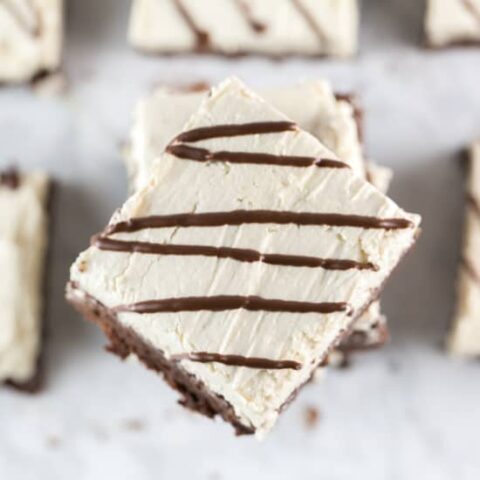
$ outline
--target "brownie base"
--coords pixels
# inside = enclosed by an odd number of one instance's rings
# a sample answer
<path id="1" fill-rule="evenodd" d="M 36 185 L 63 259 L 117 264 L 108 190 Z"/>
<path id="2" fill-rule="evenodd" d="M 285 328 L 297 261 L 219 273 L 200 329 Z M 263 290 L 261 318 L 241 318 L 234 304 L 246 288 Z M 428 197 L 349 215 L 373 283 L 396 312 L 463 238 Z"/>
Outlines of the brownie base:
<path id="1" fill-rule="evenodd" d="M 68 282 L 66 292 L 66 299 L 85 319 L 99 326 L 109 341 L 106 350 L 124 359 L 134 353 L 147 368 L 163 375 L 166 382 L 182 395 L 179 404 L 190 410 L 212 418 L 218 415 L 233 426 L 237 435 L 250 435 L 255 433 L 255 429 L 242 423 L 231 405 L 221 396 L 211 392 L 205 384 L 183 369 L 178 361 L 171 361 L 166 358 L 163 352 L 149 344 L 131 329 L 120 324 L 116 316 L 110 309 L 78 287 L 75 282 Z M 370 299 L 352 320 L 350 327 L 339 333 L 337 339 L 333 344 L 318 367 L 324 367 L 328 365 L 328 357 L 343 341 L 351 335 L 355 320 L 365 313 L 372 302 L 376 301 L 382 288 L 373 291 Z M 312 382 L 315 374 L 314 368 L 308 380 L 295 389 L 285 402 L 279 407 L 278 412 L 282 413 L 295 399 L 304 386 Z M 74 293 L 80 291 L 80 296 Z"/>
<path id="2" fill-rule="evenodd" d="M 256 430 L 242 423 L 234 411 L 233 407 L 222 397 L 210 391 L 203 382 L 199 380 L 182 368 L 179 362 L 168 360 L 162 352 L 150 345 L 130 329 L 120 324 L 115 315 L 106 307 L 92 297 L 82 292 L 83 300 L 79 299 L 74 293 L 76 289 L 74 284 L 68 284 L 67 289 L 67 299 L 76 309 L 82 315 L 89 321 L 99 326 L 110 342 L 106 347 L 107 351 L 125 359 L 131 354 L 135 354 L 143 363 L 146 367 L 158 373 L 162 374 L 166 382 L 181 395 L 180 404 L 190 410 L 212 418 L 218 415 L 233 426 L 237 435 L 254 434 Z"/>

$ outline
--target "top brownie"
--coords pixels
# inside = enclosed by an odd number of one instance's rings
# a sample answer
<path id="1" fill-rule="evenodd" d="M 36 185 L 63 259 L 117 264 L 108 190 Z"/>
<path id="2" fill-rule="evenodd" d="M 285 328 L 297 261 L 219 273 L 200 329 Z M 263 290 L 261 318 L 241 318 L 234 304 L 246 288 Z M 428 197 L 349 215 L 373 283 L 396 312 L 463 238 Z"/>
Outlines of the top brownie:
<path id="1" fill-rule="evenodd" d="M 213 89 L 155 165 L 149 183 L 126 202 L 107 227 L 72 266 L 68 298 L 92 317 L 102 310 L 109 321 L 103 328 L 112 339 L 112 321 L 130 334 L 123 337 L 121 356 L 135 353 L 145 360 L 145 349 L 159 352 L 170 364 L 160 366 L 171 383 L 172 370 L 180 370 L 204 386 L 210 395 L 227 403 L 244 429 L 263 435 L 273 426 L 283 406 L 308 379 L 377 295 L 388 276 L 415 240 L 420 218 L 406 213 L 315 139 L 233 78 Z M 185 382 L 178 388 L 187 396 L 189 387 Z"/>
<path id="2" fill-rule="evenodd" d="M 134 0 L 132 10 L 130 28 L 130 41 L 136 47 L 144 51 L 164 54 L 198 52 L 210 52 L 226 55 L 234 55 L 255 53 L 275 57 L 281 57 L 286 55 L 331 56 L 345 57 L 353 55 L 357 48 L 358 9 L 356 0 L 184 0 Z"/>

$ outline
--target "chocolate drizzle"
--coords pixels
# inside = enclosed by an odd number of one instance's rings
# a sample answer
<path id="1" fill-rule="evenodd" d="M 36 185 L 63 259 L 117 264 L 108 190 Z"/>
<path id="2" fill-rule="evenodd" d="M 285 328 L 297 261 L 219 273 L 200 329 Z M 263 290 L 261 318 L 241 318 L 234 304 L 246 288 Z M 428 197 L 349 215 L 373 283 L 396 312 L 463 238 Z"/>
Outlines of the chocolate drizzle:
<path id="1" fill-rule="evenodd" d="M 242 309 L 250 311 L 259 311 L 293 313 L 308 313 L 329 314 L 339 312 L 345 312 L 349 314 L 353 311 L 347 302 L 322 302 L 318 303 L 295 301 L 289 301 L 278 299 L 267 299 L 256 296 L 239 296 L 219 295 L 221 296 L 201 297 L 194 297 L 174 298 L 155 300 L 151 300 L 113 307 L 114 313 L 133 313 L 144 314 L 190 312 L 205 311 L 218 312 Z"/>
<path id="2" fill-rule="evenodd" d="M 19 188 L 20 184 L 20 176 L 18 172 L 15 168 L 10 168 L 4 172 L 0 172 L 0 186 L 3 186 L 12 190 Z"/>
<path id="3" fill-rule="evenodd" d="M 295 224 L 301 226 L 318 226 L 349 227 L 369 229 L 381 229 L 390 230 L 412 228 L 413 224 L 410 220 L 399 218 L 381 218 L 365 216 L 342 214 L 260 210 L 239 210 L 226 212 L 196 213 L 141 217 L 134 218 L 108 226 L 105 232 L 106 235 L 125 232 L 134 232 L 146 229 L 155 228 L 190 227 L 209 227 L 238 226 L 244 224 Z"/>
<path id="4" fill-rule="evenodd" d="M 215 247 L 195 245 L 184 245 L 158 244 L 145 242 L 117 240 L 99 236 L 93 239 L 92 244 L 98 248 L 105 251 L 162 255 L 170 255 L 189 256 L 196 255 L 221 258 L 227 258 L 243 262 L 262 262 L 266 264 L 282 266 L 299 267 L 322 268 L 328 270 L 339 270 L 341 271 L 353 269 L 378 271 L 378 266 L 368 262 L 358 262 L 349 260 L 335 259 L 324 259 L 316 257 L 293 255 L 271 254 L 263 254 L 255 250 L 223 247 Z"/>
<path id="5" fill-rule="evenodd" d="M 218 125 L 198 128 L 183 132 L 175 138 L 172 144 L 183 142 L 192 143 L 213 138 L 232 137 L 250 135 L 262 134 L 279 133 L 298 130 L 298 125 L 292 122 L 286 121 L 279 121 L 277 122 L 257 122 L 241 124 Z"/>
<path id="6" fill-rule="evenodd" d="M 189 11 L 185 6 L 182 0 L 174 0 L 174 3 L 179 13 L 192 32 L 195 36 L 196 40 L 197 48 L 200 51 L 204 51 L 210 49 L 210 37 L 208 32 L 200 28 L 195 21 L 193 17 Z"/>
<path id="7" fill-rule="evenodd" d="M 35 17 L 33 25 L 29 25 L 22 15 L 10 0 L 0 0 L 0 4 L 4 6 L 5 8 L 10 14 L 20 28 L 33 37 L 38 37 L 41 31 L 40 22 L 40 17 L 37 10 L 36 6 L 29 0 L 29 7 Z"/>
<path id="8" fill-rule="evenodd" d="M 240 152 L 221 151 L 217 152 L 211 152 L 207 149 L 192 147 L 181 144 L 179 145 L 171 145 L 167 147 L 166 151 L 180 159 L 202 162 L 225 162 L 241 164 L 264 165 L 269 165 L 295 167 L 301 167 L 305 168 L 314 166 L 324 168 L 351 168 L 345 163 L 337 160 L 317 158 L 313 157 L 276 155 L 262 153 Z"/>
<path id="9" fill-rule="evenodd" d="M 178 361 L 187 360 L 200 363 L 221 363 L 229 366 L 246 367 L 256 369 L 266 369 L 275 370 L 288 369 L 299 370 L 302 368 L 302 364 L 298 362 L 290 360 L 272 360 L 264 358 L 252 357 L 246 357 L 238 355 L 227 355 L 214 353 L 200 352 L 193 352 L 195 353 L 190 353 L 174 355 L 170 358 L 174 361 Z"/>
<path id="10" fill-rule="evenodd" d="M 325 45 L 328 41 L 325 33 L 316 20 L 315 20 L 313 15 L 308 10 L 304 4 L 302 0 L 291 0 L 294 6 L 298 12 L 303 18 L 305 22 L 309 27 L 313 31 L 317 37 L 321 45 Z"/>
<path id="11" fill-rule="evenodd" d="M 348 270 L 352 269 L 377 271 L 379 267 L 369 262 L 272 253 L 264 253 L 249 249 L 195 245 L 163 244 L 113 238 L 109 236 L 119 233 L 132 233 L 147 229 L 240 226 L 246 224 L 276 224 L 280 225 L 344 227 L 391 230 L 413 228 L 413 222 L 404 218 L 382 218 L 350 214 L 261 210 L 236 210 L 232 211 L 183 213 L 132 218 L 108 226 L 102 234 L 92 239 L 92 244 L 101 250 L 152 255 L 206 256 L 252 263 L 257 262 L 280 266 L 322 268 L 329 270 Z M 271 155 L 267 153 L 222 151 L 214 152 L 188 144 L 216 138 L 258 135 L 298 131 L 298 125 L 288 121 L 260 122 L 232 125 L 219 125 L 197 128 L 178 135 L 167 148 L 167 152 L 179 159 L 203 162 L 227 162 L 245 164 L 301 167 L 350 168 L 347 164 L 337 160 L 300 156 Z M 220 295 L 152 299 L 134 303 L 114 306 L 111 310 L 113 314 L 132 313 L 141 315 L 186 312 L 221 312 L 239 310 L 289 313 L 294 314 L 327 314 L 341 313 L 350 316 L 354 313 L 353 306 L 346 302 L 314 302 L 263 298 L 259 296 Z M 192 352 L 172 356 L 175 361 L 187 360 L 204 363 L 215 362 L 236 366 L 265 369 L 301 369 L 302 364 L 289 360 L 279 360 L 204 352 Z M 192 29 L 199 31 L 188 15 Z M 185 11 L 181 2 L 176 1 L 178 5 Z"/>
<path id="12" fill-rule="evenodd" d="M 251 8 L 244 0 L 233 0 L 236 5 L 237 5 L 238 9 L 250 27 L 255 33 L 260 34 L 264 33 L 267 29 L 267 25 L 259 20 L 255 19 L 252 13 Z"/>
<path id="13" fill-rule="evenodd" d="M 203 162 L 227 162 L 241 164 L 270 165 L 296 167 L 308 167 L 315 166 L 325 168 L 349 168 L 348 164 L 337 160 L 300 156 L 277 155 L 262 153 L 221 151 L 213 152 L 203 148 L 198 148 L 187 145 L 184 143 L 193 143 L 214 138 L 233 137 L 249 135 L 259 135 L 295 131 L 299 129 L 295 123 L 287 121 L 261 122 L 227 125 L 217 125 L 209 127 L 203 127 L 184 132 L 176 137 L 167 148 L 167 152 L 181 159 Z"/>

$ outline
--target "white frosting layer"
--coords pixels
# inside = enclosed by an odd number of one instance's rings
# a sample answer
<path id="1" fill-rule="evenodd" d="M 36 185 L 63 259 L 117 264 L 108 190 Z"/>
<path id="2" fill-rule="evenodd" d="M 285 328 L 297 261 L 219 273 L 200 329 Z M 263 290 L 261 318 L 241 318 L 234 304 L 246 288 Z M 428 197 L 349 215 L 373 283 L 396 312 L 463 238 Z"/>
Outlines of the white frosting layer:
<path id="1" fill-rule="evenodd" d="M 294 86 L 266 90 L 261 93 L 263 97 L 303 129 L 311 133 L 362 176 L 366 171 L 354 108 L 351 102 L 337 98 L 327 81 L 319 80 L 307 82 Z M 138 103 L 135 112 L 126 161 L 132 192 L 141 188 L 149 179 L 154 161 L 161 155 L 170 141 L 181 131 L 191 115 L 195 112 L 207 95 L 207 91 L 182 91 L 161 87 L 152 94 Z M 359 319 L 360 331 L 368 333 L 370 345 L 380 342 L 379 332 L 371 326 L 385 319 L 376 309 L 370 309 Z M 370 181 L 382 192 L 386 194 L 392 175 L 391 169 L 377 166 L 369 162 L 367 168 Z"/>
<path id="2" fill-rule="evenodd" d="M 480 356 L 480 223 L 480 212 L 468 203 L 465 224 L 463 256 L 464 261 L 460 267 L 458 287 L 458 304 L 452 333 L 449 340 L 450 351 L 454 354 L 464 356 Z M 480 141 L 471 148 L 471 165 L 467 187 L 468 194 L 480 205 Z M 466 268 L 465 263 L 470 267 Z"/>
<path id="3" fill-rule="evenodd" d="M 21 82 L 29 80 L 41 71 L 52 71 L 59 68 L 61 57 L 63 30 L 63 0 L 0 0 L 0 82 Z"/>
<path id="4" fill-rule="evenodd" d="M 328 55 L 344 57 L 353 55 L 357 48 L 358 9 L 356 0 L 180 0 L 185 9 L 198 27 L 210 35 L 211 50 L 224 54 L 259 53 L 275 56 L 291 54 L 312 55 Z M 129 34 L 130 41 L 136 47 L 149 52 L 168 53 L 181 53 L 193 51 L 197 46 L 196 36 L 176 5 L 177 0 L 134 0 L 132 9 Z M 241 2 L 246 5 L 255 20 L 266 27 L 262 32 L 255 31 L 242 13 Z M 301 12 L 307 13 L 308 19 Z"/>
<path id="5" fill-rule="evenodd" d="M 298 254 L 372 262 L 380 266 L 378 271 L 332 271 L 315 268 L 278 267 L 262 263 L 247 263 L 208 257 L 147 255 L 106 252 L 93 247 L 81 254 L 71 271 L 71 278 L 81 289 L 109 307 L 155 299 L 179 297 L 227 295 L 254 295 L 266 298 L 312 302 L 348 302 L 356 312 L 371 301 L 372 292 L 379 288 L 401 257 L 414 241 L 416 228 L 394 230 L 266 224 L 251 224 L 238 227 L 148 229 L 134 233 L 114 235 L 119 239 L 133 239 L 158 243 L 191 244 L 250 248 L 266 253 Z M 260 312 L 235 310 L 213 313 L 208 311 L 141 315 L 133 313 L 120 313 L 118 320 L 168 356 L 186 352 L 213 352 L 302 362 L 302 370 L 261 370 L 231 367 L 216 363 L 203 364 L 182 360 L 182 366 L 229 402 L 242 422 L 255 428 L 260 436 L 269 430 L 277 418 L 279 409 L 293 392 L 307 380 L 345 329 L 351 326 L 353 317 L 341 312 L 330 314 L 303 314 Z M 129 200 L 113 218 L 112 223 L 141 216 L 240 210 L 265 210 L 304 212 L 321 212 L 407 218 L 417 227 L 420 219 L 415 215 L 408 214 L 350 169 L 310 168 L 199 162 L 178 159 L 165 153 L 155 164 L 149 183 Z M 236 80 L 228 80 L 215 89 L 186 124 L 185 130 L 212 125 L 284 120 L 285 116 L 271 107 Z M 298 130 L 284 133 L 211 139 L 194 144 L 214 151 L 234 151 L 335 158 L 333 154 L 308 133 Z"/>
<path id="6" fill-rule="evenodd" d="M 29 381 L 36 372 L 37 360 L 40 348 L 43 310 L 43 280 L 44 262 L 47 243 L 47 215 L 46 208 L 49 186 L 48 178 L 39 172 L 21 176 L 21 183 L 18 189 L 11 189 L 0 185 L 0 269 L 2 281 L 0 291 L 0 383 L 8 379 L 21 383 Z"/>
<path id="7" fill-rule="evenodd" d="M 295 86 L 264 90 L 260 93 L 268 102 L 317 138 L 360 174 L 364 176 L 365 170 L 361 142 L 358 135 L 358 127 L 355 120 L 354 108 L 350 102 L 343 100 L 337 100 L 329 84 L 324 80 L 306 82 Z M 160 87 L 153 94 L 138 102 L 134 115 L 134 119 L 126 161 L 131 183 L 131 190 L 136 191 L 148 181 L 154 161 L 161 155 L 168 144 L 184 127 L 189 118 L 199 107 L 207 95 L 207 91 L 181 91 Z M 377 170 L 379 179 L 384 177 L 380 170 Z"/>
<path id="8" fill-rule="evenodd" d="M 425 27 L 429 44 L 437 47 L 446 46 L 451 44 L 465 42 L 480 41 L 480 0 L 428 0 L 428 3 Z"/>

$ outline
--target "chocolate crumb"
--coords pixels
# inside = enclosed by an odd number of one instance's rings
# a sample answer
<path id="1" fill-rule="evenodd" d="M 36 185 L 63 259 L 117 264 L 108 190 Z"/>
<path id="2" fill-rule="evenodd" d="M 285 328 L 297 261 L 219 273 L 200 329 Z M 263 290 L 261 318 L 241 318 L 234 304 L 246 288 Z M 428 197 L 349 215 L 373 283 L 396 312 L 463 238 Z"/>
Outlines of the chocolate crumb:
<path id="1" fill-rule="evenodd" d="M 307 428 L 312 429 L 317 425 L 320 417 L 320 414 L 317 408 L 310 406 L 306 408 L 305 413 L 305 421 Z"/>
<path id="2" fill-rule="evenodd" d="M 133 418 L 131 419 L 127 419 L 122 422 L 122 425 L 125 430 L 133 432 L 139 432 L 145 430 L 146 426 L 145 422 L 141 419 L 137 419 Z"/>

